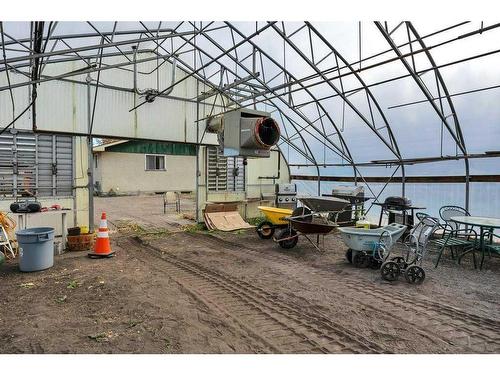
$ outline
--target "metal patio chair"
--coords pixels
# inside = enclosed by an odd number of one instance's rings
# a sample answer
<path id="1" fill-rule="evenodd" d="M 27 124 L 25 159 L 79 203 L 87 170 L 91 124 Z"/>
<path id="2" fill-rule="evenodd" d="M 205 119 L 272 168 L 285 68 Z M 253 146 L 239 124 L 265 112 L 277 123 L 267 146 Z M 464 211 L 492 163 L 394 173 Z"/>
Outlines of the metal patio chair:
<path id="1" fill-rule="evenodd" d="M 480 265 L 480 269 L 482 268 L 484 260 L 484 253 L 488 251 L 488 256 L 491 258 L 492 255 L 495 255 L 500 256 L 500 242 L 493 242 L 494 239 L 500 239 L 500 236 L 496 234 L 492 233 L 487 233 L 489 243 L 486 243 L 484 247 L 486 251 L 482 253 L 482 256 Z"/>
<path id="2" fill-rule="evenodd" d="M 438 249 L 438 255 L 435 264 L 436 269 L 446 248 L 450 250 L 452 260 L 454 260 L 457 256 L 460 262 L 459 250 L 463 252 L 475 247 L 476 243 L 479 239 L 476 231 L 471 228 L 462 227 L 459 223 L 452 221 L 450 217 L 457 216 L 471 216 L 467 210 L 461 207 L 452 205 L 448 205 L 440 208 L 439 212 L 440 216 L 444 223 L 440 225 L 443 230 L 442 237 L 433 241 Z M 474 250 L 472 250 L 474 265 L 476 269 L 476 260 Z"/>
<path id="3" fill-rule="evenodd" d="M 422 212 L 418 212 L 414 215 L 416 216 L 418 221 L 421 222 L 425 217 L 429 217 L 430 215 L 426 213 Z"/>

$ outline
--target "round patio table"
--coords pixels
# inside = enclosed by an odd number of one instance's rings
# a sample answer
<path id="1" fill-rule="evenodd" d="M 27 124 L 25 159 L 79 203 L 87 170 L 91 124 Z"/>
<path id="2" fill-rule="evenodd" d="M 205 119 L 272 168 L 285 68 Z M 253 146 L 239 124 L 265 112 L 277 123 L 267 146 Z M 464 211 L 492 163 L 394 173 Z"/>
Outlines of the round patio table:
<path id="1" fill-rule="evenodd" d="M 479 247 L 482 253 L 482 257 L 480 265 L 481 270 L 484 261 L 485 249 L 484 236 L 484 232 L 488 230 L 496 229 L 500 229 L 500 218 L 485 217 L 473 216 L 452 216 L 450 220 L 458 223 L 467 225 L 480 227 L 480 245 Z M 462 257 L 466 252 L 459 257 Z"/>

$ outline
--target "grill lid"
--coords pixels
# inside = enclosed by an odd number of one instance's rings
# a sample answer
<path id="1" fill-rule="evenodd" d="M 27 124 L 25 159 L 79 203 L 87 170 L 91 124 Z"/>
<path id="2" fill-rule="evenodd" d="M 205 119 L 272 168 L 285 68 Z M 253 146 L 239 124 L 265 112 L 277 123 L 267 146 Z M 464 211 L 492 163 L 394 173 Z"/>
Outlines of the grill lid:
<path id="1" fill-rule="evenodd" d="M 276 194 L 281 195 L 281 194 L 290 195 L 295 195 L 296 193 L 296 185 L 294 184 L 276 184 L 275 186 L 275 190 Z"/>
<path id="2" fill-rule="evenodd" d="M 332 195 L 357 196 L 360 193 L 364 193 L 364 187 L 362 186 L 347 186 L 343 185 L 345 186 L 337 186 L 332 189 Z"/>
<path id="3" fill-rule="evenodd" d="M 408 198 L 404 197 L 392 196 L 390 196 L 385 199 L 384 204 L 388 206 L 411 206 L 412 202 Z"/>

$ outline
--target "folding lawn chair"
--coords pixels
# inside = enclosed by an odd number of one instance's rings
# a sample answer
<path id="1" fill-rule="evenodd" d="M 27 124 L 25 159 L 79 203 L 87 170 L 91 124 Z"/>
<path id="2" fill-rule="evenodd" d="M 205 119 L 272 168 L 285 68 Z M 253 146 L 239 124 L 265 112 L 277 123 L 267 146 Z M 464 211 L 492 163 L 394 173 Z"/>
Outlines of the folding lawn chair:
<path id="1" fill-rule="evenodd" d="M 15 258 L 16 254 L 10 242 L 10 240 L 6 231 L 3 225 L 1 223 L 0 225 L 1 229 L 0 234 L 0 246 L 4 249 L 4 253 L 6 257 L 7 258 L 12 257 L 10 258 Z M 9 257 L 7 253 L 7 252 L 9 252 Z"/>
<path id="2" fill-rule="evenodd" d="M 163 194 L 163 203 L 164 213 L 165 215 L 168 206 L 175 206 L 175 212 L 180 213 L 181 209 L 180 194 L 179 192 L 171 192 L 171 191 Z"/>

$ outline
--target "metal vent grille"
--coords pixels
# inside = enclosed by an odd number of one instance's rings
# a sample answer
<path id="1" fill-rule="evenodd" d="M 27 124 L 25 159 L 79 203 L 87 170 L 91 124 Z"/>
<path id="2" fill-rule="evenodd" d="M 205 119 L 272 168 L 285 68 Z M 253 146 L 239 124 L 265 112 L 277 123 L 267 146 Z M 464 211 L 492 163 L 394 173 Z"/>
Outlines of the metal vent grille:
<path id="1" fill-rule="evenodd" d="M 0 196 L 7 197 L 15 197 L 20 196 L 26 191 L 41 197 L 48 196 L 71 196 L 73 183 L 72 138 L 68 136 L 36 134 L 25 132 L 14 133 L 6 132 L 0 136 Z"/>
<path id="2" fill-rule="evenodd" d="M 208 191 L 245 191 L 245 168 L 242 157 L 226 157 L 222 155 L 217 147 L 207 147 L 207 158 L 208 162 L 207 167 L 207 179 Z"/>
<path id="3" fill-rule="evenodd" d="M 227 178 L 228 184 L 228 191 L 245 191 L 245 167 L 243 163 L 243 158 L 239 157 L 227 157 L 227 164 L 228 174 Z"/>

